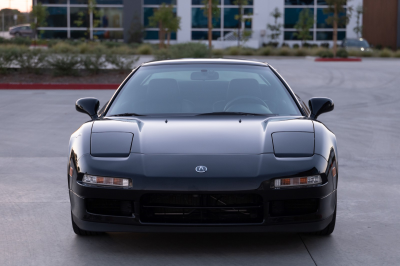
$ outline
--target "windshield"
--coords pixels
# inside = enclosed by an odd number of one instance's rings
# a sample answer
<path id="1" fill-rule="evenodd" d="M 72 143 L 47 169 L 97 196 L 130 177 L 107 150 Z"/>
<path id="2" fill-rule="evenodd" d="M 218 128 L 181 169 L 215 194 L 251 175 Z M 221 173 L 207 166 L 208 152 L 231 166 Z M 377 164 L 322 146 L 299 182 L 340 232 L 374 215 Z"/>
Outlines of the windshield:
<path id="1" fill-rule="evenodd" d="M 234 65 L 222 64 L 183 64 L 181 65 L 173 65 L 143 66 L 139 68 L 124 86 L 113 102 L 107 114 L 108 116 L 117 115 L 149 115 L 164 114 L 181 115 L 219 113 L 223 112 L 232 113 L 244 113 L 264 115 L 302 115 L 290 94 L 270 68 L 266 66 Z"/>
<path id="2" fill-rule="evenodd" d="M 350 47 L 359 47 L 368 48 L 370 47 L 367 41 L 363 40 L 346 40 L 345 42 L 345 46 Z"/>

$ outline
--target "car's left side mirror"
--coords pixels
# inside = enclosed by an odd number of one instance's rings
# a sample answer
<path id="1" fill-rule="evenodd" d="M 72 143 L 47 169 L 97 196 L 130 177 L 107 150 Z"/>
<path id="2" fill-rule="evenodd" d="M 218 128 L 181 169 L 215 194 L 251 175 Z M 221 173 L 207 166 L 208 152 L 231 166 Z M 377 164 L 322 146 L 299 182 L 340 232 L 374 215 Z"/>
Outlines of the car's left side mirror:
<path id="1" fill-rule="evenodd" d="M 314 119 L 318 119 L 316 118 L 323 113 L 326 113 L 331 111 L 334 110 L 334 104 L 332 100 L 328 98 L 318 97 L 314 97 L 316 98 L 311 98 L 309 101 L 309 106 L 311 113 L 310 118 Z"/>
<path id="2" fill-rule="evenodd" d="M 97 112 L 99 108 L 100 103 L 98 99 L 94 98 L 81 98 L 76 101 L 75 107 L 78 112 L 80 112 L 88 114 L 91 118 L 92 120 L 97 118 Z"/>

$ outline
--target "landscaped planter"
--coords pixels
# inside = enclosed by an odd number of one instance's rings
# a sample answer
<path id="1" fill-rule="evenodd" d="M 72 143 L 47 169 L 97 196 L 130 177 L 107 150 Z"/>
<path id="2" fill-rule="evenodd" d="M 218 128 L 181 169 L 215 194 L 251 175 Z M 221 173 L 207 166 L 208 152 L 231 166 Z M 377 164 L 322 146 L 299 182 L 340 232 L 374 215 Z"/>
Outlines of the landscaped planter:
<path id="1" fill-rule="evenodd" d="M 316 57 L 315 62 L 360 62 L 363 60 L 360 58 L 317 58 Z"/>

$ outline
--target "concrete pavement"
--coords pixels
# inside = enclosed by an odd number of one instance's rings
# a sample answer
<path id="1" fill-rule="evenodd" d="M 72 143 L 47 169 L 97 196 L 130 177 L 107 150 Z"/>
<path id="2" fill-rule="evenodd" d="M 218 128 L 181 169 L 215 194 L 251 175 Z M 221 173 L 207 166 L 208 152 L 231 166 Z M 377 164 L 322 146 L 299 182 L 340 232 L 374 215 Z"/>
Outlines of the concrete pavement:
<path id="1" fill-rule="evenodd" d="M 338 217 L 335 231 L 329 238 L 303 234 L 158 234 L 114 233 L 93 237 L 79 237 L 73 234 L 70 222 L 69 202 L 66 180 L 68 137 L 89 117 L 75 111 L 74 104 L 77 98 L 89 96 L 98 97 L 103 104 L 111 97 L 113 91 L 0 91 L 0 265 L 178 265 L 398 265 L 400 260 L 400 216 L 398 204 L 400 197 L 399 163 L 400 155 L 399 133 L 400 129 L 399 105 L 400 99 L 400 60 L 365 60 L 361 63 L 317 63 L 303 59 L 269 59 L 270 63 L 281 73 L 299 96 L 306 102 L 310 97 L 321 96 L 331 97 L 335 103 L 335 111 L 321 115 L 321 119 L 338 137 L 339 163 Z"/>

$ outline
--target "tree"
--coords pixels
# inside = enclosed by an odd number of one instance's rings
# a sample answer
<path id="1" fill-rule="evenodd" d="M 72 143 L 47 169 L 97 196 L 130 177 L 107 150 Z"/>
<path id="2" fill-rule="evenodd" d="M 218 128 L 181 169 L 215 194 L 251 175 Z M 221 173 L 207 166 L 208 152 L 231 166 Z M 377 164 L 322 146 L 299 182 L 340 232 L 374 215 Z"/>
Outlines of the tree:
<path id="1" fill-rule="evenodd" d="M 353 29 L 355 33 L 356 33 L 358 38 L 362 37 L 362 34 L 363 26 L 360 24 L 361 16 L 363 13 L 363 7 L 362 5 L 358 5 L 356 9 L 356 11 L 357 23 L 356 21 L 357 26 Z"/>
<path id="2" fill-rule="evenodd" d="M 160 48 L 164 48 L 165 44 L 164 44 L 166 32 L 168 35 L 168 46 L 171 32 L 180 29 L 180 17 L 175 16 L 172 5 L 167 6 L 164 2 L 157 11 L 155 11 L 153 15 L 149 19 L 149 25 L 152 27 L 158 27 L 159 29 L 159 46 Z"/>
<path id="3" fill-rule="evenodd" d="M 171 11 L 169 14 L 170 18 L 168 19 L 166 24 L 167 40 L 167 46 L 168 48 L 170 44 L 171 34 L 173 32 L 178 32 L 176 31 L 180 30 L 180 26 L 181 18 L 177 16 L 173 13 L 173 9 L 171 9 Z"/>
<path id="4" fill-rule="evenodd" d="M 204 17 L 205 15 L 208 19 L 208 35 L 209 51 L 211 54 L 212 46 L 212 27 L 213 29 L 212 20 L 214 18 L 219 18 L 220 16 L 220 8 L 218 8 L 219 0 L 203 0 L 203 3 L 204 7 L 202 8 L 204 12 Z"/>
<path id="5" fill-rule="evenodd" d="M 238 42 L 238 47 L 240 46 L 241 32 L 241 28 L 243 20 L 244 22 L 243 13 L 243 7 L 244 5 L 248 5 L 248 0 L 235 0 L 233 4 L 238 6 L 238 15 L 235 15 L 235 20 L 238 20 L 238 30 L 237 34 Z"/>
<path id="6" fill-rule="evenodd" d="M 328 7 L 324 9 L 324 14 L 329 14 L 330 16 L 326 20 L 327 24 L 328 24 L 333 26 L 333 51 L 334 57 L 336 57 L 337 49 L 337 31 L 339 26 L 345 26 L 349 23 L 351 16 L 352 11 L 352 7 L 347 7 L 347 13 L 345 8 L 346 4 L 351 0 L 326 0 L 326 5 L 327 3 Z M 345 13 L 345 15 L 338 15 L 342 13 Z"/>
<path id="7" fill-rule="evenodd" d="M 34 19 L 34 22 L 31 23 L 31 29 L 34 31 L 35 35 L 35 39 L 37 39 L 38 35 L 38 28 L 40 27 L 44 27 L 47 25 L 46 20 L 49 14 L 47 10 L 47 7 L 41 5 L 43 4 L 39 3 L 38 4 L 33 6 L 32 8 L 31 15 Z"/>
<path id="8" fill-rule="evenodd" d="M 310 33 L 310 29 L 313 27 L 314 23 L 314 16 L 310 9 L 305 8 L 300 12 L 298 21 L 294 27 L 297 31 L 294 35 L 296 37 L 302 41 L 302 45 L 304 45 L 305 41 L 313 39 L 313 37 Z"/>
<path id="9" fill-rule="evenodd" d="M 281 35 L 281 30 L 282 24 L 278 23 L 278 20 L 281 16 L 282 18 L 282 13 L 280 12 L 278 8 L 275 8 L 273 12 L 270 13 L 271 16 L 274 17 L 274 24 L 267 24 L 267 27 L 271 33 L 272 34 L 268 35 L 272 41 L 274 41 L 278 40 L 280 35 Z"/>

